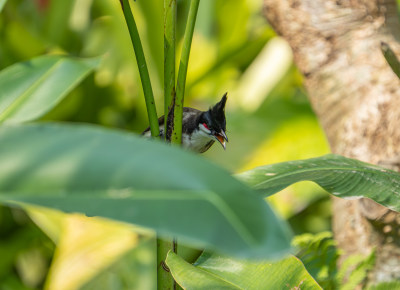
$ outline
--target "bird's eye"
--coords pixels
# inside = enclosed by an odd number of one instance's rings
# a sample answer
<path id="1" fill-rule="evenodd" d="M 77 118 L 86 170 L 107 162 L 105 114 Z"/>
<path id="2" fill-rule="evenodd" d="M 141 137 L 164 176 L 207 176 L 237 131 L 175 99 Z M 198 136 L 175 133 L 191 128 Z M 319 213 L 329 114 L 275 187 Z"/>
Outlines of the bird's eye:
<path id="1" fill-rule="evenodd" d="M 210 130 L 206 123 L 201 124 L 208 130 Z"/>

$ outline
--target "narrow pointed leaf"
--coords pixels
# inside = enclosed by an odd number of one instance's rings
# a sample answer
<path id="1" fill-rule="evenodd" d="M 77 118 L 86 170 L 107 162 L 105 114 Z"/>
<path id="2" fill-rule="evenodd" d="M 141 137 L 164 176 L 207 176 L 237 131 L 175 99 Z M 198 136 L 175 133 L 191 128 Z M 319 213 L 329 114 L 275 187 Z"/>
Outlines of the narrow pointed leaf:
<path id="1" fill-rule="evenodd" d="M 400 62 L 394 52 L 387 43 L 383 42 L 381 42 L 381 49 L 386 60 L 395 74 L 396 74 L 399 79 L 400 77 Z"/>
<path id="2" fill-rule="evenodd" d="M 15 64 L 5 69 L 0 72 L 0 123 L 19 123 L 33 120 L 39 118 L 50 110 L 55 106 L 77 85 L 96 67 L 98 61 L 93 59 L 83 59 L 71 58 L 64 56 L 42 56 L 29 61 Z"/>
<path id="3" fill-rule="evenodd" d="M 175 280 L 179 283 L 182 288 L 187 289 L 246 289 L 250 290 L 267 289 L 322 289 L 307 271 L 301 261 L 294 256 L 290 256 L 279 261 L 266 261 L 258 262 L 242 260 L 238 260 L 214 254 L 203 254 L 194 265 L 188 263 L 173 252 L 169 252 L 167 258 L 166 262 Z"/>
<path id="4" fill-rule="evenodd" d="M 135 224 L 157 230 L 164 238 L 175 234 L 181 241 L 198 246 L 207 246 L 219 251 L 242 257 L 263 257 L 280 254 L 287 251 L 289 247 L 290 235 L 286 224 L 275 216 L 261 196 L 223 170 L 200 157 L 162 143 L 142 139 L 131 134 L 93 126 L 50 124 L 31 124 L 25 125 L 0 127 L 0 198 L 3 202 L 20 201 L 58 209 L 68 212 L 82 212 L 89 216 L 101 216 Z"/>
<path id="5" fill-rule="evenodd" d="M 237 175 L 238 178 L 262 192 L 268 196 L 277 192 L 296 182 L 308 180 L 316 183 L 333 195 L 344 198 L 358 198 L 367 197 L 393 210 L 400 211 L 400 173 L 391 170 L 356 160 L 344 157 L 339 155 L 330 154 L 316 158 L 279 163 L 256 168 Z"/>

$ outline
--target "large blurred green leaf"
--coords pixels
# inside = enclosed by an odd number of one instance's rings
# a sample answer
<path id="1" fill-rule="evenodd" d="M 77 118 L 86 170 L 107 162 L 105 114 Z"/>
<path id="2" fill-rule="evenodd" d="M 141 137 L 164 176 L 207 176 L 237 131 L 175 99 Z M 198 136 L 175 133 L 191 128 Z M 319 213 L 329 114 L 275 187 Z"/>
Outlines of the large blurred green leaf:
<path id="1" fill-rule="evenodd" d="M 0 123 L 18 123 L 32 120 L 38 118 L 43 115 L 55 106 L 69 92 L 93 70 L 98 61 L 94 59 L 83 59 L 71 58 L 64 56 L 42 56 L 26 62 L 18 63 L 7 68 L 0 72 Z"/>
<path id="2" fill-rule="evenodd" d="M 167 257 L 166 262 L 175 280 L 185 289 L 252 289 L 256 290 L 261 289 L 322 289 L 306 270 L 300 260 L 293 256 L 288 257 L 282 260 L 273 262 L 272 261 L 254 262 L 233 259 L 213 254 L 203 254 L 196 263 L 195 266 L 188 263 L 173 252 L 169 252 Z"/>
<path id="3" fill-rule="evenodd" d="M 102 216 L 155 229 L 163 236 L 176 235 L 184 242 L 200 247 L 205 246 L 236 256 L 261 258 L 286 252 L 289 247 L 290 234 L 286 224 L 275 216 L 261 196 L 234 178 L 227 172 L 197 156 L 167 145 L 142 139 L 127 133 L 80 125 L 41 124 L 0 127 L 0 201 L 20 201 L 60 209 L 67 212 L 82 212 L 90 216 Z"/>
<path id="4" fill-rule="evenodd" d="M 370 164 L 338 155 L 328 154 L 321 157 L 280 163 L 259 167 L 236 175 L 243 181 L 267 195 L 271 195 L 296 182 L 307 180 L 315 182 L 327 191 L 338 197 L 347 198 L 358 198 L 367 197 L 393 210 L 400 211 L 400 174 L 394 171 Z"/>

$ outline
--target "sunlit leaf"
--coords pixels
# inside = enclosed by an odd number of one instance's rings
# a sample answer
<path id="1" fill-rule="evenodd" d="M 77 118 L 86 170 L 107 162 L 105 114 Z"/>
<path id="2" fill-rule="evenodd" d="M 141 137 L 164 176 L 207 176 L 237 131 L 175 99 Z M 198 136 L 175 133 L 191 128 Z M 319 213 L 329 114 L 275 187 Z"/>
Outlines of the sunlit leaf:
<path id="1" fill-rule="evenodd" d="M 76 214 L 67 214 L 47 208 L 32 206 L 23 207 L 37 225 L 56 243 L 56 254 L 52 262 L 50 273 L 47 277 L 47 289 L 98 289 L 103 286 L 109 289 L 150 289 L 154 287 L 140 287 L 146 284 L 153 284 L 152 269 L 156 270 L 154 252 L 155 243 L 152 235 L 143 235 L 139 237 L 132 226 L 103 219 L 86 217 Z M 64 276 L 68 273 L 70 278 L 66 281 Z M 119 288 L 115 285 L 125 285 Z"/>
<path id="2" fill-rule="evenodd" d="M 15 126 L 4 126 L 0 128 L 0 198 L 3 202 L 20 201 L 58 209 L 68 212 L 81 212 L 91 216 L 101 216 L 135 224 L 157 230 L 163 236 L 175 235 L 183 241 L 200 247 L 208 246 L 219 251 L 237 256 L 262 258 L 288 251 L 290 235 L 286 224 L 275 216 L 261 196 L 234 178 L 227 172 L 197 156 L 171 146 L 138 138 L 131 134 L 90 126 L 79 126 L 55 124 L 30 124 Z"/>
<path id="3" fill-rule="evenodd" d="M 97 60 L 93 59 L 81 59 L 71 58 L 64 56 L 42 56 L 26 62 L 18 63 L 7 68 L 0 72 L 0 123 L 20 123 L 36 119 L 42 116 L 56 105 L 80 82 L 92 71 L 97 64 Z"/>
<path id="4" fill-rule="evenodd" d="M 175 280 L 185 289 L 252 289 L 256 290 L 261 289 L 322 289 L 306 270 L 300 260 L 293 256 L 291 256 L 279 261 L 274 261 L 254 262 L 242 260 L 237 260 L 213 254 L 203 254 L 193 266 L 172 252 L 169 252 L 167 257 L 166 262 Z"/>
<path id="5" fill-rule="evenodd" d="M 108 268 L 100 272 L 89 282 L 80 288 L 80 290 L 92 290 L 105 289 L 120 290 L 143 289 L 156 289 L 157 280 L 156 277 L 156 271 L 157 267 L 156 262 L 156 253 L 154 250 L 156 246 L 155 238 L 142 238 L 139 245 L 125 254 Z"/>
<path id="6" fill-rule="evenodd" d="M 138 235 L 132 231 L 130 227 L 112 222 L 94 218 L 90 219 L 81 215 L 76 214 L 65 216 L 63 227 L 63 231 L 60 237 L 52 263 L 46 284 L 48 289 L 77 289 L 92 278 L 100 271 L 115 261 L 126 252 L 138 244 Z"/>
<path id="7" fill-rule="evenodd" d="M 393 210 L 400 211 L 400 174 L 394 171 L 353 159 L 347 158 L 339 155 L 329 154 L 321 157 L 280 163 L 259 167 L 237 175 L 241 180 L 267 195 L 271 195 L 296 182 L 307 180 L 312 181 L 318 184 L 327 191 L 338 197 L 347 198 L 358 198 L 367 197 Z"/>
<path id="8" fill-rule="evenodd" d="M 24 209 L 32 220 L 56 245 L 58 242 L 62 231 L 64 220 L 66 216 L 65 214 L 59 211 L 41 207 L 31 206 L 25 206 Z"/>

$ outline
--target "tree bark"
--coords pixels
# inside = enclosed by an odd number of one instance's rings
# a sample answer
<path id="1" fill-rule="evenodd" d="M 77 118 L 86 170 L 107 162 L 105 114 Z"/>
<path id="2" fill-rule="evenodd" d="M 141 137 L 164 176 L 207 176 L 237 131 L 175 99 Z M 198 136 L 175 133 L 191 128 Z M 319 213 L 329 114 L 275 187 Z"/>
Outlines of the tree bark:
<path id="1" fill-rule="evenodd" d="M 264 0 L 264 13 L 273 28 L 288 41 L 293 50 L 296 64 L 304 76 L 305 85 L 311 102 L 328 139 L 332 152 L 376 164 L 383 164 L 398 170 L 400 157 L 400 82 L 385 60 L 380 48 L 382 42 L 387 42 L 399 58 L 400 54 L 400 28 L 396 0 Z M 376 248 L 376 265 L 369 277 L 369 282 L 376 283 L 400 278 L 400 215 L 368 199 L 346 200 L 335 198 L 333 204 L 333 230 L 339 246 L 347 255 L 356 253 L 367 254 Z"/>

